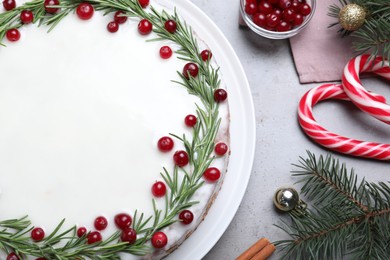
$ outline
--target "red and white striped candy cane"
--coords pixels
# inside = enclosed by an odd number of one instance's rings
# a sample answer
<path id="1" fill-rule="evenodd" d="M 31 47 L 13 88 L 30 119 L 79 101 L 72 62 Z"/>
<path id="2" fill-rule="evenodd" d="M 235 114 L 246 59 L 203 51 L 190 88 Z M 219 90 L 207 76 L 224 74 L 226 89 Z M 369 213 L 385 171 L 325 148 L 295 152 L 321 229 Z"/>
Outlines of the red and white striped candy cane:
<path id="1" fill-rule="evenodd" d="M 338 152 L 355 156 L 381 160 L 390 160 L 390 144 L 383 144 L 371 142 L 367 142 L 344 137 L 328 131 L 317 123 L 313 116 L 312 109 L 318 102 L 329 99 L 335 99 L 350 100 L 344 91 L 342 85 L 338 84 L 326 84 L 312 89 L 305 94 L 299 103 L 298 116 L 300 125 L 306 134 L 317 143 L 327 148 Z M 375 94 L 371 94 L 373 98 L 380 99 L 380 96 Z"/>
<path id="2" fill-rule="evenodd" d="M 389 80 L 390 80 L 390 69 L 388 61 L 383 61 L 382 57 L 377 57 L 371 60 L 369 55 L 366 54 L 352 58 L 345 68 L 342 78 L 343 89 L 352 102 L 363 111 L 380 120 L 390 125 L 390 105 L 386 104 L 386 100 L 385 97 L 368 92 L 363 86 L 359 78 L 360 73 L 371 72 Z"/>

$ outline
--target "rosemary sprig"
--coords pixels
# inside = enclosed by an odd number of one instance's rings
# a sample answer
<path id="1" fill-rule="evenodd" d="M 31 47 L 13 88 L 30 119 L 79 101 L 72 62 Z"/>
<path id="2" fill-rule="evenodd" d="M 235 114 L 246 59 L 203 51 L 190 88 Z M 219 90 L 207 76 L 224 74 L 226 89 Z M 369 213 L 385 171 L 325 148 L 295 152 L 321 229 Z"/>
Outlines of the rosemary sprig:
<path id="1" fill-rule="evenodd" d="M 177 221 L 177 215 L 184 209 L 190 207 L 198 202 L 190 200 L 194 193 L 203 185 L 202 174 L 213 161 L 212 153 L 215 139 L 220 123 L 218 115 L 218 105 L 213 98 L 213 93 L 220 85 L 218 74 L 218 69 L 214 69 L 209 62 L 204 62 L 199 55 L 198 44 L 189 26 L 181 21 L 176 12 L 169 14 L 165 11 L 159 12 L 151 6 L 150 12 L 146 12 L 139 4 L 137 0 L 91 0 L 87 1 L 94 6 L 95 10 L 101 11 L 106 15 L 119 10 L 124 12 L 126 16 L 147 19 L 153 24 L 153 31 L 157 36 L 156 40 L 169 40 L 177 44 L 180 48 L 177 52 L 179 59 L 194 62 L 199 66 L 199 75 L 195 78 L 187 79 L 178 73 L 181 81 L 172 80 L 187 89 L 189 93 L 198 97 L 205 108 L 197 107 L 198 122 L 194 128 L 191 140 L 185 136 L 171 135 L 182 141 L 190 158 L 191 172 L 176 166 L 170 174 L 165 167 L 161 175 L 169 188 L 169 192 L 165 195 L 165 205 L 164 209 L 159 209 L 153 199 L 154 215 L 147 217 L 138 211 L 134 213 L 132 227 L 136 230 L 138 237 L 137 241 L 132 245 L 120 241 L 120 231 L 116 232 L 107 239 L 98 243 L 87 244 L 87 234 L 79 238 L 76 234 L 77 228 L 75 226 L 63 231 L 64 219 L 59 223 L 55 230 L 39 243 L 32 242 L 28 234 L 33 228 L 27 217 L 16 219 L 0 221 L 0 248 L 7 253 L 14 252 L 22 257 L 32 256 L 50 259 L 119 259 L 118 252 L 139 255 L 147 255 L 152 249 L 146 243 L 156 231 L 168 226 Z M 61 0 L 59 6 L 50 6 L 60 8 L 58 12 L 52 15 L 45 13 L 44 0 L 34 0 L 12 10 L 0 14 L 0 42 L 1 46 L 7 29 L 23 27 L 19 17 L 22 10 L 31 10 L 34 15 L 34 24 L 49 26 L 49 31 L 55 28 L 68 14 L 72 13 L 83 0 Z M 177 31 L 173 34 L 166 31 L 164 27 L 165 21 L 171 19 L 177 22 Z"/>

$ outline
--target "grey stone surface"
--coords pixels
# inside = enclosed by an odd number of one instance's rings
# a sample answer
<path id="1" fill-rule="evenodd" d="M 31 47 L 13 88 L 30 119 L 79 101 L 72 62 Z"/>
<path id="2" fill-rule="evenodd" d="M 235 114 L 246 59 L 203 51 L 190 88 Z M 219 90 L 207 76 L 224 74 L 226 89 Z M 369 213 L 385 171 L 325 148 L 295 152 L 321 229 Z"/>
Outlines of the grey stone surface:
<path id="1" fill-rule="evenodd" d="M 297 104 L 304 93 L 318 84 L 300 84 L 295 69 L 288 41 L 284 40 L 269 40 L 256 35 L 248 29 L 243 29 L 238 27 L 239 0 L 231 1 L 213 0 L 192 0 L 201 10 L 209 16 L 225 35 L 235 50 L 245 70 L 251 89 L 255 106 L 257 133 L 255 160 L 249 184 L 241 205 L 229 227 L 219 241 L 204 259 L 208 260 L 221 259 L 233 259 L 261 237 L 265 236 L 273 241 L 285 238 L 285 234 L 272 224 L 278 223 L 279 218 L 288 219 L 274 210 L 272 199 L 275 190 L 279 187 L 285 185 L 293 185 L 297 179 L 291 177 L 292 163 L 296 163 L 299 156 L 305 156 L 307 150 L 324 155 L 327 151 L 316 145 L 307 138 L 300 129 L 297 120 Z M 315 110 L 316 119 L 328 129 L 350 137 L 363 139 L 369 141 L 388 142 L 390 135 L 389 126 L 379 122 L 363 114 L 349 104 L 341 102 L 327 102 L 317 106 Z M 390 169 L 388 163 L 378 162 L 338 155 L 341 160 L 354 167 L 358 175 L 370 181 L 389 181 Z M 370 85 L 370 89 L 390 98 L 388 83 L 374 79 L 368 79 L 363 82 Z M 271 259 L 278 259 L 277 253 Z"/>

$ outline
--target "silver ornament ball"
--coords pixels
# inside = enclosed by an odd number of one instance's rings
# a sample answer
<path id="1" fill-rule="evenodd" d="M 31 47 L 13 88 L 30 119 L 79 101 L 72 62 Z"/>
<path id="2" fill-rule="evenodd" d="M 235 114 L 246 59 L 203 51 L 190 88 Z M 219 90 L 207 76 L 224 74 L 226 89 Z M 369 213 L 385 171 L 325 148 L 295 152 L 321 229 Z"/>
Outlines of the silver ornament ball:
<path id="1" fill-rule="evenodd" d="M 274 198 L 274 204 L 279 210 L 286 211 L 290 211 L 294 209 L 298 206 L 299 202 L 300 201 L 298 192 L 293 188 L 287 187 L 283 187 L 278 189 L 275 193 Z"/>

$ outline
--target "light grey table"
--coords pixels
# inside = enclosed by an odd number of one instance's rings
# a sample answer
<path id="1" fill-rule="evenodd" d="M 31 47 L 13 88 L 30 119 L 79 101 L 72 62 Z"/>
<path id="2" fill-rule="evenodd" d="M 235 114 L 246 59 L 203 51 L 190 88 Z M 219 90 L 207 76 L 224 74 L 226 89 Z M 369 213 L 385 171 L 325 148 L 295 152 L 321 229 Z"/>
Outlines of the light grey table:
<path id="1" fill-rule="evenodd" d="M 269 40 L 256 35 L 248 29 L 240 29 L 238 25 L 239 0 L 227 1 L 192 0 L 202 11 L 208 15 L 221 30 L 232 45 L 241 61 L 250 84 L 255 107 L 257 131 L 257 135 L 255 159 L 249 184 L 241 205 L 229 227 L 219 241 L 207 255 L 205 260 L 226 259 L 232 259 L 241 253 L 261 237 L 265 236 L 273 241 L 285 238 L 285 233 L 273 226 L 281 218 L 287 219 L 286 215 L 279 214 L 273 207 L 272 198 L 275 191 L 278 187 L 286 185 L 293 185 L 297 179 L 291 176 L 290 172 L 294 167 L 290 164 L 298 162 L 298 156 L 306 156 L 306 149 L 318 154 L 326 154 L 327 151 L 316 145 L 307 138 L 300 129 L 296 119 L 297 104 L 304 93 L 318 84 L 311 84 L 301 85 L 298 80 L 289 45 L 288 40 Z M 316 106 L 315 113 L 317 119 L 328 129 L 340 134 L 369 141 L 385 142 L 389 143 L 390 137 L 390 127 L 365 115 L 350 105 L 340 102 L 327 102 Z M 390 176 L 390 168 L 388 163 L 352 158 L 345 156 L 337 155 L 342 161 L 355 168 L 356 173 L 361 177 L 365 176 L 368 181 L 388 181 Z M 370 84 L 370 89 L 390 98 L 389 85 L 379 80 L 369 79 L 362 82 Z M 274 254 L 273 259 L 278 259 L 278 254 Z"/>

